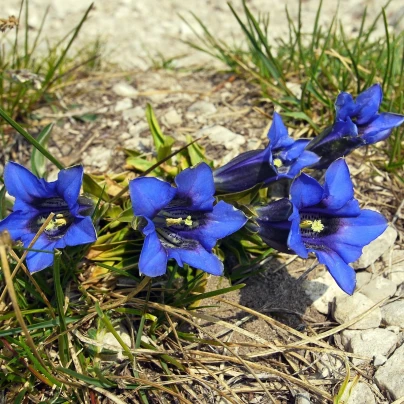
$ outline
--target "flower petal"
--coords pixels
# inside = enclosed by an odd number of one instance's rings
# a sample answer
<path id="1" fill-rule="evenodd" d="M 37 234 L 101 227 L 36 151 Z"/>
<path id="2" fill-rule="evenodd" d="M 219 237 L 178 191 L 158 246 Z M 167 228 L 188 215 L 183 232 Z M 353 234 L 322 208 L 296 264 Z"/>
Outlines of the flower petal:
<path id="1" fill-rule="evenodd" d="M 326 196 L 322 203 L 326 205 L 328 209 L 341 209 L 346 203 L 354 198 L 354 194 L 353 185 L 348 167 L 344 159 L 338 159 L 330 165 L 326 172 L 325 177 L 324 188 Z"/>
<path id="2" fill-rule="evenodd" d="M 298 255 L 303 258 L 308 258 L 308 251 L 306 247 L 303 242 L 302 236 L 300 230 L 300 215 L 298 209 L 293 205 L 293 212 L 289 219 L 291 222 L 290 232 L 289 233 L 287 243 L 288 247 L 294 251 Z"/>
<path id="3" fill-rule="evenodd" d="M 0 232 L 7 230 L 10 234 L 11 238 L 15 241 L 20 240 L 25 235 L 31 235 L 31 240 L 34 236 L 30 228 L 30 223 L 35 217 L 35 211 L 34 215 L 29 211 L 16 211 L 13 212 L 3 220 L 0 223 Z"/>
<path id="4" fill-rule="evenodd" d="M 354 113 L 356 109 L 356 107 L 355 103 L 351 94 L 345 92 L 341 92 L 337 97 L 335 104 L 336 116 L 336 120 L 339 121 L 344 121 L 349 117 L 351 117 Z"/>
<path id="5" fill-rule="evenodd" d="M 85 244 L 94 242 L 97 238 L 96 232 L 94 226 L 90 217 L 85 217 L 83 218 L 76 218 L 72 224 L 71 224 L 63 238 L 67 246 L 73 246 Z M 61 246 L 57 245 L 56 248 L 62 248 Z"/>
<path id="6" fill-rule="evenodd" d="M 356 99 L 356 108 L 355 115 L 357 119 L 356 121 L 357 125 L 363 125 L 371 121 L 378 112 L 382 99 L 383 95 L 381 85 L 378 83 L 373 85 L 364 91 L 359 94 Z"/>
<path id="7" fill-rule="evenodd" d="M 338 253 L 347 263 L 356 261 L 361 256 L 363 247 L 367 245 L 383 233 L 386 229 L 388 225 L 386 220 L 380 213 L 370 210 L 361 210 L 359 217 L 345 218 L 341 218 L 338 231 L 333 235 L 324 238 L 324 243 Z"/>
<path id="8" fill-rule="evenodd" d="M 324 196 L 324 190 L 322 186 L 313 178 L 303 173 L 292 183 L 290 191 L 292 203 L 300 210 L 301 208 L 318 204 L 322 200 Z"/>
<path id="9" fill-rule="evenodd" d="M 287 178 L 292 179 L 296 177 L 300 172 L 303 168 L 312 166 L 317 163 L 321 159 L 318 155 L 313 152 L 308 151 L 304 151 L 288 168 L 288 172 L 284 174 L 281 172 L 278 173 L 278 178 Z"/>
<path id="10" fill-rule="evenodd" d="M 32 248 L 32 249 L 46 251 L 48 252 L 36 252 L 32 251 L 28 252 L 26 259 L 28 269 L 30 273 L 34 273 L 44 269 L 52 265 L 54 261 L 54 253 L 55 241 L 49 240 L 43 233 L 36 242 Z M 32 238 L 23 240 L 24 242 L 24 247 L 28 247 L 29 244 L 32 240 Z"/>
<path id="11" fill-rule="evenodd" d="M 83 179 L 83 166 L 77 165 L 72 167 L 65 169 L 59 171 L 58 178 L 56 182 L 57 191 L 61 197 L 65 200 L 73 214 L 75 214 L 74 210 L 78 210 L 77 202 L 78 200 Z"/>
<path id="12" fill-rule="evenodd" d="M 199 269 L 211 274 L 219 276 L 223 274 L 224 267 L 223 264 L 216 255 L 207 251 L 200 245 L 195 249 L 191 250 L 181 249 L 169 249 L 169 258 L 173 258 L 177 261 L 178 265 L 183 266 L 183 262 L 197 269 Z"/>
<path id="13" fill-rule="evenodd" d="M 198 240 L 203 247 L 209 251 L 216 245 L 217 240 L 225 237 L 235 232 L 244 226 L 247 221 L 247 218 L 244 213 L 227 203 L 221 201 L 216 205 L 214 206 L 212 211 L 205 214 L 202 220 L 203 224 L 201 226 L 188 230 L 184 230 L 178 231 L 178 234 L 185 239 Z"/>
<path id="14" fill-rule="evenodd" d="M 216 192 L 221 193 L 229 193 L 240 192 L 251 188 L 260 183 L 269 183 L 277 178 L 277 171 L 271 166 L 269 162 L 272 158 L 270 148 L 268 147 L 264 150 L 254 150 L 243 153 L 233 159 L 225 165 L 213 171 L 213 175 Z"/>
<path id="15" fill-rule="evenodd" d="M 154 232 L 146 236 L 139 260 L 139 269 L 142 274 L 152 277 L 160 276 L 166 273 L 167 265 L 167 252 L 162 245 L 156 233 Z"/>
<path id="16" fill-rule="evenodd" d="M 289 137 L 287 129 L 282 120 L 281 116 L 275 112 L 273 117 L 273 121 L 268 133 L 268 137 L 270 141 L 269 147 L 272 149 L 289 146 L 295 142 L 291 137 Z"/>
<path id="17" fill-rule="evenodd" d="M 177 191 L 167 182 L 154 178 L 141 177 L 130 181 L 129 185 L 130 199 L 131 197 L 133 211 L 136 216 L 143 216 L 148 218 L 152 218 L 175 197 Z"/>
<path id="18" fill-rule="evenodd" d="M 4 180 L 6 188 L 9 194 L 15 197 L 16 201 L 14 205 L 14 210 L 18 210 L 26 208 L 27 205 L 35 204 L 37 200 L 45 198 L 58 197 L 55 182 L 49 183 L 43 179 L 39 179 L 32 173 L 24 167 L 14 162 L 10 162 L 6 164 L 4 172 Z M 20 207 L 20 201 L 22 202 Z"/>
<path id="19" fill-rule="evenodd" d="M 319 262 L 325 265 L 336 282 L 341 289 L 345 292 L 352 295 L 354 291 L 356 283 L 356 274 L 352 267 L 351 267 L 335 252 L 331 250 L 323 251 L 313 250 L 318 258 Z"/>
<path id="20" fill-rule="evenodd" d="M 176 176 L 175 180 L 178 190 L 178 199 L 191 200 L 191 205 L 187 207 L 192 210 L 203 211 L 208 211 L 212 210 L 214 199 L 215 187 L 211 168 L 205 163 L 201 163 L 196 166 L 184 170 Z"/>
<path id="21" fill-rule="evenodd" d="M 404 116 L 402 115 L 390 113 L 383 113 L 378 115 L 376 119 L 369 123 L 363 128 L 359 128 L 362 135 L 362 137 L 366 144 L 373 144 L 379 141 L 386 139 L 390 134 L 393 129 L 399 126 L 404 123 Z"/>

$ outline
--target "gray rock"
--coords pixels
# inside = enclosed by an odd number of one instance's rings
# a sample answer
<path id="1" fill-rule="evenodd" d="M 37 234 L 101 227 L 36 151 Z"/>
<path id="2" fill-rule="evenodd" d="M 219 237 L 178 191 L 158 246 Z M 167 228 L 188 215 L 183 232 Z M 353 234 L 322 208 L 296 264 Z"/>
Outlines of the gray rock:
<path id="1" fill-rule="evenodd" d="M 369 386 L 365 383 L 359 382 L 356 385 L 352 386 L 353 384 L 351 381 L 347 386 L 346 390 L 341 398 L 341 403 L 352 404 L 374 404 L 376 403 L 374 395 L 372 391 Z"/>
<path id="2" fill-rule="evenodd" d="M 392 227 L 387 227 L 386 231 L 368 245 L 363 248 L 363 252 L 361 257 L 355 262 L 351 265 L 356 269 L 361 268 L 366 268 L 376 261 L 380 257 L 391 247 L 393 246 L 398 234 L 396 230 Z"/>
<path id="3" fill-rule="evenodd" d="M 215 113 L 217 110 L 215 106 L 211 102 L 203 101 L 198 101 L 194 103 L 188 108 L 188 111 L 197 115 L 207 115 Z"/>
<path id="4" fill-rule="evenodd" d="M 398 335 L 384 329 L 377 328 L 375 329 L 370 329 L 361 331 L 345 330 L 341 333 L 341 339 L 344 346 L 347 351 L 366 357 L 370 360 L 378 355 L 388 356 L 395 348 L 398 340 Z M 353 362 L 356 366 L 366 361 L 358 358 L 353 358 Z"/>
<path id="5" fill-rule="evenodd" d="M 132 102 L 133 101 L 129 98 L 124 98 L 116 103 L 115 108 L 115 112 L 118 112 L 126 110 L 131 109 L 133 105 Z"/>
<path id="6" fill-rule="evenodd" d="M 136 106 L 138 107 L 131 108 L 124 111 L 122 115 L 125 121 L 127 121 L 136 122 L 145 117 L 145 109 L 140 106 Z"/>
<path id="7" fill-rule="evenodd" d="M 345 367 L 345 363 L 343 359 L 339 356 L 334 355 L 330 354 L 322 354 L 319 361 L 316 363 L 316 367 L 319 371 L 321 373 L 321 377 L 324 378 L 334 377 L 341 372 L 341 370 Z"/>
<path id="8" fill-rule="evenodd" d="M 395 294 L 397 288 L 394 282 L 381 276 L 377 276 L 361 288 L 360 292 L 376 303 L 386 298 L 391 297 Z"/>
<path id="9" fill-rule="evenodd" d="M 374 306 L 374 302 L 367 297 L 360 293 L 356 292 L 351 296 L 344 295 L 335 297 L 334 311 L 333 316 L 338 323 L 343 324 L 349 321 L 365 312 L 373 306 Z M 380 325 L 382 316 L 380 308 L 378 307 L 367 315 L 362 319 L 348 327 L 350 329 L 366 329 L 378 327 Z"/>
<path id="10" fill-rule="evenodd" d="M 129 83 L 125 82 L 119 82 L 112 87 L 113 92 L 118 95 L 124 97 L 132 98 L 136 98 L 138 95 L 138 91 L 132 86 Z"/>
<path id="11" fill-rule="evenodd" d="M 298 392 L 295 397 L 295 404 L 311 404 L 311 400 L 310 395 L 309 393 L 305 391 L 300 391 L 302 392 Z"/>
<path id="12" fill-rule="evenodd" d="M 378 354 L 374 356 L 374 360 L 373 363 L 375 367 L 378 367 L 382 365 L 387 361 L 387 357 L 383 355 L 379 354 Z"/>
<path id="13" fill-rule="evenodd" d="M 398 300 L 388 304 L 381 308 L 382 313 L 383 323 L 388 326 L 396 326 L 404 328 L 404 300 Z"/>
<path id="14" fill-rule="evenodd" d="M 84 155 L 83 164 L 94 167 L 104 172 L 108 169 L 112 156 L 112 150 L 101 146 L 99 147 L 94 147 L 90 149 L 89 153 Z"/>
<path id="15" fill-rule="evenodd" d="M 347 296 L 339 287 L 328 271 L 321 276 L 313 280 L 305 280 L 302 285 L 303 290 L 312 302 L 312 304 L 319 312 L 328 315 L 331 304 L 336 296 Z"/>
<path id="16" fill-rule="evenodd" d="M 373 274 L 369 272 L 365 271 L 361 271 L 356 273 L 356 290 L 361 291 L 361 289 L 371 281 L 373 277 Z"/>
<path id="17" fill-rule="evenodd" d="M 398 286 L 404 284 L 404 250 L 392 250 L 390 254 L 386 254 L 383 258 L 386 265 L 389 270 L 388 275 L 389 279 L 393 282 Z"/>
<path id="18" fill-rule="evenodd" d="M 175 109 L 170 109 L 163 117 L 163 121 L 168 127 L 180 125 L 182 123 L 182 119 L 181 117 Z"/>
<path id="19" fill-rule="evenodd" d="M 384 365 L 380 367 L 375 374 L 374 378 L 377 385 L 380 389 L 387 390 L 393 399 L 395 400 L 403 396 L 404 396 L 404 345 L 396 350 L 394 354 L 390 357 Z"/>
<path id="20" fill-rule="evenodd" d="M 215 144 L 219 144 L 223 145 L 226 149 L 231 150 L 237 149 L 246 142 L 245 137 L 241 135 L 235 133 L 220 125 L 216 125 L 211 127 L 205 128 L 201 130 L 197 133 L 198 137 L 201 136 L 209 135 L 209 139 Z"/>

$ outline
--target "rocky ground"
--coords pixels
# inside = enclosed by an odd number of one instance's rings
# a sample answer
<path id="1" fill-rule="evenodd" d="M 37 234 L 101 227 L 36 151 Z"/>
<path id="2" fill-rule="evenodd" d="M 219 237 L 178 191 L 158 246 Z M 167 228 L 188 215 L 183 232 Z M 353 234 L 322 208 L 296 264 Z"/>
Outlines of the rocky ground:
<path id="1" fill-rule="evenodd" d="M 119 172 L 126 168 L 124 148 L 153 153 L 153 146 L 145 118 L 145 107 L 148 102 L 152 104 L 163 131 L 176 139 L 178 147 L 184 144 L 186 134 L 195 137 L 209 135 L 200 142 L 206 149 L 207 155 L 219 164 L 228 161 L 242 151 L 265 147 L 267 126 L 271 123 L 264 113 L 272 114 L 273 106 L 260 98 L 259 88 L 231 75 L 209 70 L 184 72 L 146 69 L 151 65 L 146 50 L 164 51 L 167 56 L 188 55 L 177 60 L 178 65 L 187 66 L 204 63 L 207 59 L 175 40 L 189 38 L 190 30 L 176 15 L 176 11 L 184 11 L 183 1 L 167 2 L 98 2 L 85 31 L 87 38 L 93 38 L 101 31 L 109 39 L 108 48 L 112 59 L 122 67 L 137 67 L 133 72 L 96 75 L 82 80 L 64 89 L 63 103 L 56 112 L 47 106 L 37 110 L 31 128 L 33 134 L 49 122 L 56 122 L 49 149 L 67 165 L 82 162 L 91 173 Z M 350 297 L 343 294 L 320 265 L 303 281 L 297 279 L 312 263 L 282 254 L 264 264 L 266 269 L 262 274 L 243 280 L 248 286 L 226 297 L 235 302 L 270 315 L 287 325 L 306 333 L 326 335 L 325 341 L 344 352 L 353 353 L 352 366 L 362 376 L 347 403 L 399 403 L 404 396 L 404 262 L 402 210 L 403 191 L 394 178 L 377 169 L 377 162 L 384 158 L 376 149 L 354 153 L 348 160 L 356 187 L 356 196 L 364 207 L 379 209 L 391 222 L 389 229 L 366 250 L 355 266 L 358 271 L 357 291 Z M 224 1 L 206 1 L 206 7 L 200 7 L 200 1 L 187 1 L 187 8 L 195 10 L 202 19 L 211 22 L 212 29 L 227 38 L 233 35 L 239 39 L 235 24 Z M 83 12 L 87 3 L 72 1 L 52 2 L 50 31 L 56 30 L 63 24 L 67 31 Z M 344 362 L 324 354 L 319 356 L 311 363 L 322 386 L 334 386 L 339 383 L 345 366 Z M 372 16 L 378 12 L 380 4 L 376 1 L 340 1 L 340 9 L 347 27 L 346 34 L 358 28 L 363 9 L 367 5 Z M 5 159 L 29 160 L 28 148 L 22 139 L 10 136 L 3 152 Z M 400 1 L 393 0 L 387 14 L 392 30 L 402 28 L 404 10 Z M 251 319 L 241 324 L 245 329 L 267 338 L 272 331 L 263 319 Z M 222 304 L 215 315 L 228 321 L 241 318 L 242 314 L 233 307 Z M 303 19 L 309 26 L 314 17 L 318 1 L 303 1 Z M 31 0 L 32 28 L 36 29 L 43 6 L 40 0 Z M 281 35 L 285 32 L 286 23 L 273 17 L 274 32 Z M 335 5 L 325 1 L 324 22 L 334 15 Z M 268 1 L 255 0 L 247 2 L 254 11 L 268 6 Z M 211 277 L 208 288 L 226 287 L 226 280 Z M 16 1 L 8 0 L 1 8 L 7 14 L 15 13 Z M 296 403 L 310 403 L 308 392 L 296 393 Z M 273 15 L 281 14 L 285 3 L 274 2 L 271 9 Z M 305 128 L 297 128 L 292 134 L 296 137 L 311 135 Z M 292 15 L 296 15 L 295 2 L 288 1 Z M 240 341 L 246 336 L 234 335 L 235 341 Z M 363 318 L 355 322 L 351 319 L 363 314 Z M 258 404 L 261 395 L 254 397 Z"/>

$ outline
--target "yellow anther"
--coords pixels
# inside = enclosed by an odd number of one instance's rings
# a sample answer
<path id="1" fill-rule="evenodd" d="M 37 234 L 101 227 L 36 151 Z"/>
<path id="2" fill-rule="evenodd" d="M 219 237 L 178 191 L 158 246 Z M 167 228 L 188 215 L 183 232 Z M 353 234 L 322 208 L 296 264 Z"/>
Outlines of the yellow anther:
<path id="1" fill-rule="evenodd" d="M 184 221 L 185 225 L 190 226 L 192 226 L 193 222 L 191 216 L 187 216 L 187 217 Z"/>
<path id="2" fill-rule="evenodd" d="M 276 157 L 273 161 L 274 166 L 279 168 L 283 166 L 283 163 L 281 159 L 277 158 Z"/>
<path id="3" fill-rule="evenodd" d="M 176 218 L 178 219 L 172 218 L 166 218 L 166 223 L 168 226 L 181 224 L 183 220 L 182 218 Z"/>
<path id="4" fill-rule="evenodd" d="M 60 227 L 67 225 L 67 221 L 66 218 L 63 217 L 63 215 L 59 214 L 45 227 L 45 230 L 49 231 L 54 229 Z"/>
<path id="5" fill-rule="evenodd" d="M 312 221 L 310 220 L 305 220 L 301 221 L 300 226 L 300 228 L 305 229 L 310 229 L 315 232 L 322 232 L 320 231 L 324 230 L 324 226 L 321 221 L 320 219 Z"/>
<path id="6" fill-rule="evenodd" d="M 322 232 L 320 231 L 324 230 L 324 226 L 321 221 L 322 220 L 314 220 L 311 226 L 311 229 L 315 232 Z"/>

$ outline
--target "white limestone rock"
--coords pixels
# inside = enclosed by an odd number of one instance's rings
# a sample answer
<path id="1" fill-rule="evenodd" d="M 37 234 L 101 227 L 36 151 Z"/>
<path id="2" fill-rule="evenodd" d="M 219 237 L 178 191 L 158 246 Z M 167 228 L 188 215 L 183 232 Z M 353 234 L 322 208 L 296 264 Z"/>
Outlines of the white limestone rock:
<path id="1" fill-rule="evenodd" d="M 135 98 L 138 96 L 138 92 L 133 86 L 126 82 L 120 82 L 115 84 L 112 88 L 113 92 L 118 95 L 126 98 Z"/>
<path id="2" fill-rule="evenodd" d="M 378 355 L 388 356 L 395 348 L 398 341 L 398 336 L 390 331 L 379 328 L 371 329 L 361 331 L 357 330 L 344 330 L 341 334 L 341 341 L 347 351 L 366 357 L 371 360 Z M 366 361 L 358 358 L 353 358 L 353 362 L 356 366 Z"/>
<path id="3" fill-rule="evenodd" d="M 333 316 L 338 323 L 343 324 L 364 313 L 374 305 L 374 302 L 364 295 L 358 292 L 350 296 L 346 295 L 342 296 L 337 296 L 335 299 Z M 348 329 L 366 329 L 378 327 L 380 325 L 382 317 L 380 308 L 379 307 L 367 314 L 364 318 L 349 326 Z"/>
<path id="4" fill-rule="evenodd" d="M 384 365 L 380 367 L 375 374 L 374 378 L 376 383 L 379 388 L 383 390 L 387 390 L 391 396 L 394 401 L 404 396 L 404 345 L 403 345 L 394 352 L 394 353 L 387 361 Z"/>
<path id="5" fill-rule="evenodd" d="M 133 104 L 131 99 L 129 98 L 123 98 L 123 99 L 118 101 L 115 106 L 115 112 L 119 112 L 127 110 L 132 108 Z"/>
<path id="6" fill-rule="evenodd" d="M 220 144 L 224 146 L 228 150 L 238 150 L 240 146 L 244 144 L 246 140 L 244 136 L 237 134 L 224 127 L 220 125 L 216 125 L 211 127 L 205 128 L 197 132 L 197 137 L 209 135 L 209 138 L 213 144 Z"/>
<path id="7" fill-rule="evenodd" d="M 396 230 L 392 227 L 388 227 L 379 237 L 363 248 L 363 252 L 361 257 L 358 260 L 351 264 L 355 269 L 366 268 L 376 261 L 380 257 L 390 248 L 393 246 L 398 234 Z"/>
<path id="8" fill-rule="evenodd" d="M 205 115 L 214 114 L 217 110 L 214 104 L 210 102 L 201 100 L 194 103 L 188 108 L 188 112 L 193 113 L 196 115 Z"/>
<path id="9" fill-rule="evenodd" d="M 377 303 L 382 300 L 386 298 L 393 297 L 397 289 L 397 287 L 394 282 L 381 276 L 377 276 L 369 281 L 369 282 L 360 289 L 360 293 L 366 296 L 370 299 L 375 303 Z"/>
<path id="10" fill-rule="evenodd" d="M 388 304 L 381 308 L 382 313 L 383 323 L 388 326 L 397 326 L 404 329 L 404 300 L 398 300 Z"/>
<path id="11" fill-rule="evenodd" d="M 303 290 L 310 299 L 312 301 L 312 305 L 321 313 L 327 315 L 334 299 L 337 296 L 347 296 L 340 288 L 332 277 L 328 271 L 321 276 L 313 280 L 305 280 L 302 285 Z"/>
<path id="12" fill-rule="evenodd" d="M 374 395 L 370 387 L 365 383 L 359 382 L 354 386 L 352 388 L 352 381 L 347 386 L 347 387 L 341 399 L 340 403 L 353 404 L 374 404 L 376 403 Z M 349 395 L 350 390 L 351 394 Z"/>

